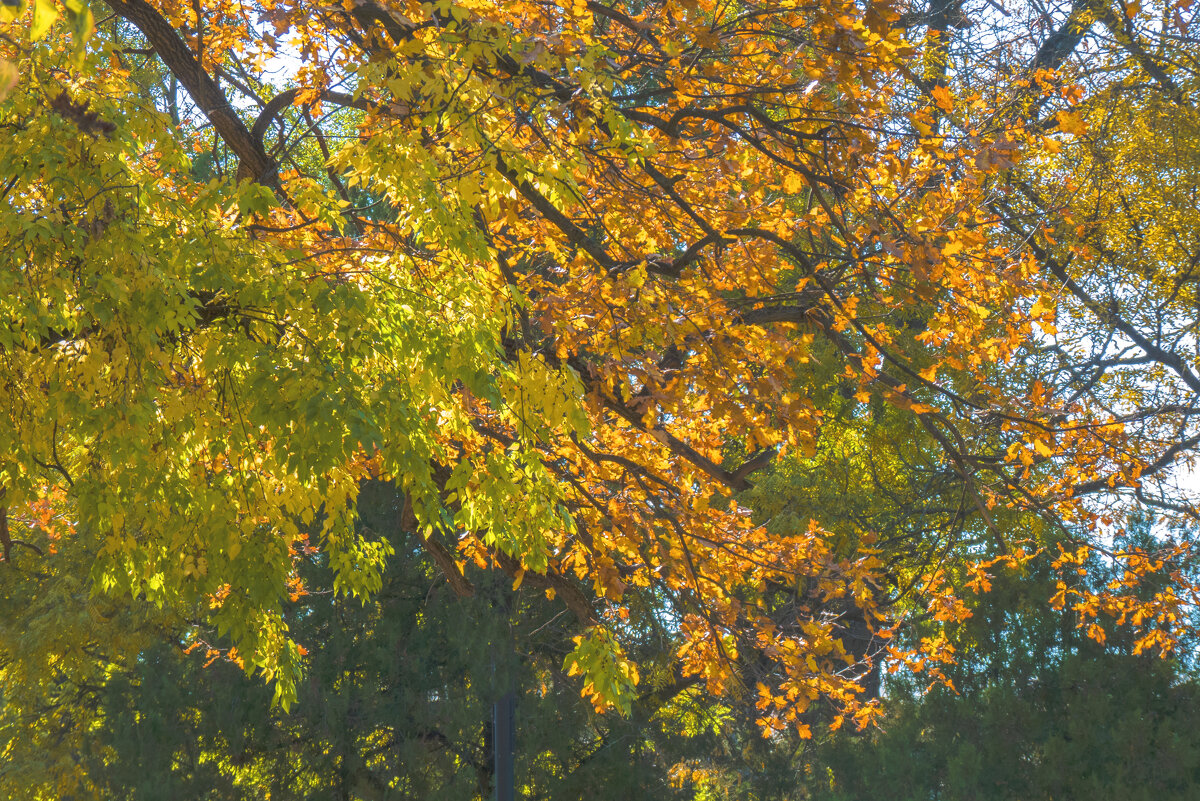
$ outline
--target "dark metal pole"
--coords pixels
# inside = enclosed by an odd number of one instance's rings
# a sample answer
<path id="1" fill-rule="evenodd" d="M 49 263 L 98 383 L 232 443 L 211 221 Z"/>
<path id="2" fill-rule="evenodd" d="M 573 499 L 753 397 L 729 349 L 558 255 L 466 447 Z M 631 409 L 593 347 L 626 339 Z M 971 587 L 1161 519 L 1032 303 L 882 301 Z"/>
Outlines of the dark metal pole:
<path id="1" fill-rule="evenodd" d="M 515 709 L 516 697 L 514 692 L 508 692 L 495 702 L 493 709 L 493 729 L 495 801 L 515 801 L 515 775 L 514 766 L 515 744 Z"/>

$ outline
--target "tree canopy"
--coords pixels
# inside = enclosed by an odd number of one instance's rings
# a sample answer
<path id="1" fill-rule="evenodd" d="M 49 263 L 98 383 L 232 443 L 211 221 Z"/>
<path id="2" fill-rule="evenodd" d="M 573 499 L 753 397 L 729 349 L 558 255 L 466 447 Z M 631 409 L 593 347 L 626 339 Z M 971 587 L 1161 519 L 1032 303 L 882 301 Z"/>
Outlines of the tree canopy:
<path id="1" fill-rule="evenodd" d="M 884 672 L 954 684 L 954 631 L 1001 572 L 1052 577 L 1044 600 L 1100 645 L 1125 626 L 1131 659 L 1190 644 L 1197 590 L 1192 571 L 1196 507 L 1185 486 L 1197 445 L 1197 140 L 1195 24 L 1189 3 L 852 2 L 308 0 L 25 0 L 0 4 L 0 407 L 0 593 L 8 613 L 0 648 L 10 729 L 47 709 L 104 720 L 95 692 L 163 647 L 196 650 L 263 676 L 284 708 L 298 698 L 319 637 L 293 606 L 313 592 L 366 601 L 419 549 L 464 605 L 522 590 L 521 605 L 559 605 L 574 621 L 557 667 L 600 712 L 700 691 L 772 738 L 811 738 L 818 723 L 857 729 L 879 718 Z M 358 522 L 364 486 L 395 490 L 393 533 Z M 82 738 L 86 721 L 63 718 L 60 737 Z M 1151 508 L 1158 522 L 1145 537 L 1128 534 Z M 11 737 L 2 748 L 39 753 L 36 741 Z"/>

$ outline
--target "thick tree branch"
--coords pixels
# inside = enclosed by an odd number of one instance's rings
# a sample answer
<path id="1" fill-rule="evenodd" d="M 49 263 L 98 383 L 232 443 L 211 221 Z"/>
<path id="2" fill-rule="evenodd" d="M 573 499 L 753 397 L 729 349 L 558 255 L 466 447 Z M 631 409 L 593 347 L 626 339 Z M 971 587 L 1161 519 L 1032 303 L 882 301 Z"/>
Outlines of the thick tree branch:
<path id="1" fill-rule="evenodd" d="M 104 0 L 115 12 L 136 26 L 148 40 L 157 54 L 185 88 L 211 123 L 221 138 L 239 159 L 238 177 L 254 181 L 280 193 L 278 166 L 255 140 L 217 82 L 203 67 L 171 24 L 152 6 L 144 0 Z"/>

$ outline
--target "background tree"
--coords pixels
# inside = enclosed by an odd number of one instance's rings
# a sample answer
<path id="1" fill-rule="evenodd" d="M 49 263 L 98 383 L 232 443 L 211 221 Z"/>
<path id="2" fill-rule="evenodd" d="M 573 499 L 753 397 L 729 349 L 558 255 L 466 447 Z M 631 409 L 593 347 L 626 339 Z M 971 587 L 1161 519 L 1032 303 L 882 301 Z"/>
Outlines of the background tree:
<path id="1" fill-rule="evenodd" d="M 693 682 L 651 675 L 627 717 L 600 714 L 578 701 L 578 688 L 562 664 L 582 626 L 541 591 L 513 590 L 509 580 L 472 568 L 467 571 L 477 591 L 471 598 L 458 598 L 419 543 L 419 536 L 397 527 L 404 497 L 392 487 L 373 483 L 360 496 L 360 523 L 395 544 L 382 589 L 365 605 L 320 593 L 297 597 L 287 612 L 296 637 L 309 645 L 310 659 L 294 710 L 286 714 L 270 705 L 270 689 L 226 662 L 184 653 L 178 643 L 157 643 L 105 683 L 99 705 L 102 725 L 85 736 L 96 756 L 83 766 L 101 796 L 135 799 L 180 795 L 200 799 L 289 799 L 490 798 L 493 786 L 490 725 L 492 701 L 509 686 L 518 688 L 518 782 L 522 798 L 590 798 L 598 791 L 626 796 L 691 797 L 696 781 L 721 764 L 741 764 L 743 755 L 724 753 L 733 716 L 705 702 Z M 314 584 L 328 568 L 313 554 L 300 570 Z M 748 743 L 761 740 L 750 719 L 739 728 Z M 640 659 L 662 659 L 662 653 L 637 654 Z"/>
<path id="2" fill-rule="evenodd" d="M 868 735 L 839 735 L 809 751 L 805 790 L 795 797 L 819 799 L 868 799 L 886 791 L 905 799 L 1188 798 L 1193 791 L 1200 768 L 1200 745 L 1189 722 L 1198 700 L 1194 658 L 1167 660 L 1140 651 L 1130 631 L 1109 625 L 1104 645 L 1083 633 L 1089 618 L 1076 614 L 1064 617 L 1047 609 L 1044 599 L 1058 579 L 1052 571 L 1044 569 L 1032 573 L 1006 571 L 996 576 L 992 589 L 971 603 L 973 617 L 950 628 L 949 637 L 957 652 L 957 663 L 944 669 L 953 685 L 928 691 L 924 677 L 898 674 L 888 682 L 888 722 Z M 1076 583 L 1104 586 L 1114 571 L 1092 557 L 1087 578 L 1076 576 Z"/>

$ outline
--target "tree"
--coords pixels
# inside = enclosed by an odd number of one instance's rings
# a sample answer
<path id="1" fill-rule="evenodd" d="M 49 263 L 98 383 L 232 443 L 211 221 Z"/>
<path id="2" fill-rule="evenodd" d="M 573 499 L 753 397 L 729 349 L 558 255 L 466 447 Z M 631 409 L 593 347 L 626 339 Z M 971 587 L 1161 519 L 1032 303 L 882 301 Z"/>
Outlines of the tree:
<path id="1" fill-rule="evenodd" d="M 1045 566 L 1035 572 L 1002 571 L 990 591 L 970 601 L 974 615 L 948 632 L 960 658 L 947 671 L 954 685 L 928 691 L 921 676 L 897 674 L 889 680 L 887 723 L 865 735 L 839 735 L 815 746 L 807 753 L 809 782 L 800 797 L 814 799 L 869 799 L 887 791 L 901 799 L 1189 798 L 1196 783 L 1200 752 L 1191 721 L 1198 701 L 1194 657 L 1170 661 L 1138 650 L 1130 631 L 1108 624 L 1109 639 L 1102 645 L 1075 628 L 1088 617 L 1051 612 L 1044 601 L 1058 577 Z M 1113 566 L 1092 557 L 1087 578 L 1076 577 L 1075 584 L 1091 583 L 1100 588 L 1113 577 Z M 1135 540 L 1148 535 L 1141 525 Z"/>
<path id="2" fill-rule="evenodd" d="M 1049 345 L 1063 285 L 1075 300 L 1060 306 L 1063 334 L 1090 344 L 1116 312 L 1064 278 L 1055 231 L 1075 218 L 1029 180 L 1074 144 L 1068 135 L 1104 96 L 1058 78 L 1103 13 L 1082 4 L 1040 40 L 1005 41 L 997 67 L 976 53 L 960 6 L 938 3 L 911 13 L 884 3 L 451 3 L 165 2 L 110 0 L 78 73 L 58 37 L 3 40 L 23 79 L 4 105 L 3 307 L 5 316 L 0 476 L 9 516 L 61 494 L 89 551 L 93 585 L 214 626 L 235 661 L 272 679 L 285 706 L 295 695 L 301 656 L 283 609 L 306 548 L 323 552 L 336 593 L 377 592 L 392 545 L 353 527 L 360 484 L 378 476 L 404 489 L 404 520 L 460 595 L 477 592 L 463 564 L 490 565 L 561 600 L 587 629 L 566 661 L 597 704 L 634 704 L 638 609 L 664 623 L 681 675 L 702 679 L 708 692 L 755 704 L 761 727 L 811 733 L 802 715 L 818 699 L 866 723 L 878 708 L 861 698 L 884 657 L 898 621 L 914 612 L 950 622 L 968 611 L 954 595 L 985 538 L 1000 540 L 1005 561 L 1030 559 L 1045 541 L 1008 542 L 1005 522 L 1034 513 L 1103 547 L 1091 495 L 1117 497 L 1168 471 L 1195 443 L 1163 438 L 1191 416 L 1189 403 L 1120 394 L 1127 380 L 1093 380 L 1073 350 Z M 921 464 L 944 507 L 887 552 L 875 523 L 813 512 L 772 516 L 760 490 L 771 464 L 822 469 L 840 437 L 854 454 L 852 475 L 884 465 L 881 485 L 915 495 L 892 502 L 893 518 L 922 498 L 904 460 Z M 1169 646 L 1179 634 L 1170 615 L 1189 584 L 1177 570 L 1168 595 L 1152 599 L 1148 646 Z M 6 568 L 45 558 L 37 524 L 2 527 Z M 1141 352 L 1189 383 L 1189 369 L 1152 337 Z M 1169 558 L 1123 552 L 1131 577 L 1170 569 Z M 1131 38 L 1129 75 L 1150 68 Z M 914 659 L 946 657 L 935 636 Z"/>
<path id="3" fill-rule="evenodd" d="M 134 800 L 170 796 L 218 800 L 269 797 L 276 799 L 492 798 L 490 705 L 503 688 L 518 689 L 518 783 L 523 799 L 594 798 L 597 786 L 622 797 L 687 798 L 693 789 L 692 766 L 700 776 L 714 765 L 745 762 L 721 753 L 731 715 L 704 703 L 693 682 L 651 675 L 628 717 L 601 714 L 577 702 L 578 688 L 561 665 L 582 625 L 541 592 L 513 588 L 503 573 L 466 568 L 478 591 L 469 599 L 458 598 L 419 543 L 419 535 L 398 529 L 402 493 L 374 482 L 362 490 L 359 522 L 394 544 L 383 586 L 366 605 L 324 593 L 297 597 L 286 613 L 295 637 L 309 645 L 310 657 L 295 709 L 289 715 L 271 706 L 269 688 L 223 661 L 185 654 L 178 644 L 158 642 L 105 684 L 100 704 L 102 724 L 84 736 L 96 756 L 81 767 L 99 796 Z M 326 567 L 315 553 L 300 568 L 318 586 Z M 749 742 L 762 741 L 749 718 L 739 729 Z M 662 659 L 662 654 L 636 653 L 638 659 Z"/>

